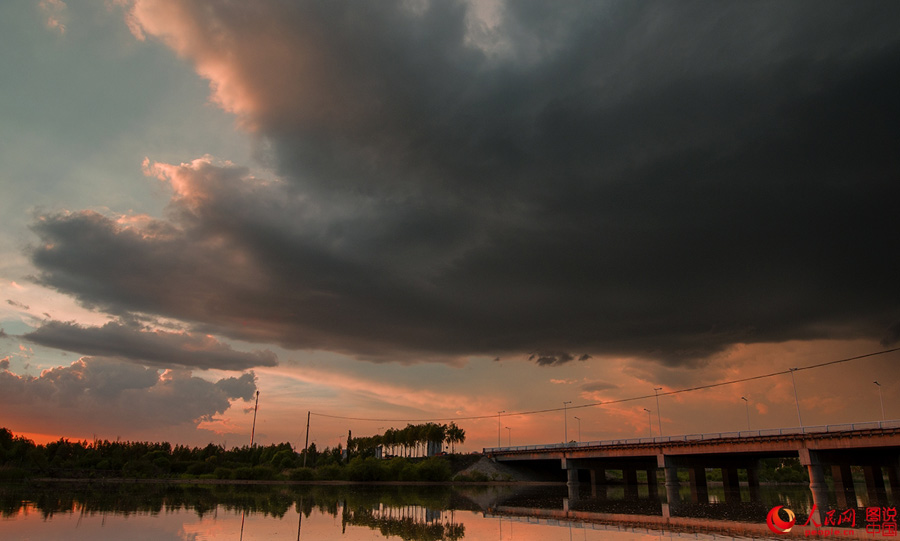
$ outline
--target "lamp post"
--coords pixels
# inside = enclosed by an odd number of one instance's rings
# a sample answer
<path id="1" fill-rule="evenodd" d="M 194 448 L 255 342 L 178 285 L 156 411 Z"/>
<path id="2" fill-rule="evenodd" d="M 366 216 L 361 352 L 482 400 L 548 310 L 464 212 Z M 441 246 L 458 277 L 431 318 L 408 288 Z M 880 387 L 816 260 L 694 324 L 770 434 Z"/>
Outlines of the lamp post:
<path id="1" fill-rule="evenodd" d="M 793 388 L 795 397 L 795 402 L 798 416 L 798 420 L 800 428 L 804 427 L 803 426 L 802 419 L 800 411 L 799 403 L 796 386 L 794 375 L 794 372 L 799 369 L 795 367 L 796 368 L 790 368 L 789 371 L 791 375 Z"/>
<path id="2" fill-rule="evenodd" d="M 745 403 L 746 409 L 747 421 L 748 431 L 750 431 L 751 430 L 750 425 L 749 402 L 746 397 L 742 396 L 741 398 Z"/>
<path id="3" fill-rule="evenodd" d="M 651 414 L 651 410 L 647 409 L 648 408 L 643 408 L 648 414 L 648 425 L 650 437 L 652 438 L 652 427 Z"/>
<path id="4" fill-rule="evenodd" d="M 878 387 L 880 399 L 881 408 L 882 416 L 882 421 L 886 421 L 883 399 L 883 395 L 882 388 L 881 384 L 877 381 L 872 382 Z"/>
<path id="5" fill-rule="evenodd" d="M 660 438 L 663 435 L 661 425 L 660 409 L 658 396 L 658 391 L 664 389 L 661 387 L 657 388 L 654 388 L 654 389 L 656 396 L 656 400 L 658 419 L 659 434 Z"/>
<path id="6" fill-rule="evenodd" d="M 562 443 L 567 444 L 568 442 L 567 419 L 567 405 L 571 403 L 571 401 L 565 401 L 563 402 L 564 406 L 564 427 L 565 433 L 564 442 Z"/>
<path id="7" fill-rule="evenodd" d="M 502 411 L 498 411 L 498 447 L 502 447 L 501 440 L 501 414 L 506 412 L 503 409 Z"/>
<path id="8" fill-rule="evenodd" d="M 508 446 L 511 447 L 511 427 L 505 427 L 508 431 Z"/>
<path id="9" fill-rule="evenodd" d="M 581 432 L 580 423 L 581 419 L 577 416 L 574 416 L 574 420 L 575 418 L 578 422 L 578 440 L 580 443 L 581 439 Z"/>

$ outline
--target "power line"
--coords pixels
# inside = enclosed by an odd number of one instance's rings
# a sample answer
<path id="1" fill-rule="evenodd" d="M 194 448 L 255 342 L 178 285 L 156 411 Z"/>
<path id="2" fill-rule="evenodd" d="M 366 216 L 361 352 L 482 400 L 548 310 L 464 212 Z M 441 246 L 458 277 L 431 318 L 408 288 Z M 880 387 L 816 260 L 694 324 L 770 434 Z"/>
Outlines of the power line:
<path id="1" fill-rule="evenodd" d="M 310 412 L 311 415 L 327 418 L 356 421 L 389 422 L 428 422 L 491 419 L 499 417 L 499 414 L 456 417 L 417 419 L 362 418 L 333 415 L 314 412 Z M 781 371 L 699 386 L 659 393 L 659 396 L 674 395 L 762 379 L 790 373 L 793 369 L 787 369 Z M 900 347 L 894 348 L 847 358 L 825 362 L 797 368 L 792 371 L 799 371 L 810 370 L 900 351 Z M 655 395 L 645 395 L 606 401 L 589 403 L 575 406 L 569 406 L 568 409 L 580 409 L 653 398 Z M 502 416 L 511 416 L 532 415 L 562 411 L 565 408 L 549 408 L 545 409 L 506 413 Z"/>

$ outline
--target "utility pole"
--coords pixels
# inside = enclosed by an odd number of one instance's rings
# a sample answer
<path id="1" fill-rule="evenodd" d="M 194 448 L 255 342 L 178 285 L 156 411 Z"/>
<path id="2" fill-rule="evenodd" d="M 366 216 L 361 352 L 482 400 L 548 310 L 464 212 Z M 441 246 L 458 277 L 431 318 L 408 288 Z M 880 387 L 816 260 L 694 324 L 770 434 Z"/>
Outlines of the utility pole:
<path id="1" fill-rule="evenodd" d="M 309 438 L 310 415 L 310 411 L 308 411 L 307 423 L 306 428 L 306 436 L 305 441 L 304 454 L 303 467 L 306 467 L 307 456 L 308 456 L 309 441 L 308 436 Z"/>
<path id="2" fill-rule="evenodd" d="M 801 416 L 796 386 L 794 375 L 794 372 L 799 368 L 790 368 L 789 371 L 792 379 L 792 383 L 795 397 L 795 402 L 798 416 L 798 420 L 801 430 L 803 427 L 802 418 Z"/>
<path id="3" fill-rule="evenodd" d="M 563 402 L 564 406 L 564 431 L 565 429 L 564 445 L 568 445 L 568 441 L 567 420 L 567 405 L 571 403 L 571 401 L 565 401 Z"/>
<path id="4" fill-rule="evenodd" d="M 882 385 L 877 381 L 872 382 L 877 386 L 878 386 L 881 406 L 882 417 L 882 421 L 886 421 L 883 399 Z"/>
<path id="5" fill-rule="evenodd" d="M 498 411 L 498 447 L 502 447 L 501 438 L 501 414 L 506 412 L 505 411 L 505 410 L 501 411 Z"/>
<path id="6" fill-rule="evenodd" d="M 748 431 L 752 430 L 751 429 L 750 424 L 749 403 L 748 399 L 746 397 L 742 396 L 741 398 L 745 403 L 746 408 L 747 420 Z"/>
<path id="7" fill-rule="evenodd" d="M 664 389 L 661 387 L 657 388 L 654 388 L 654 389 L 656 396 L 657 413 L 658 419 L 659 434 L 660 438 L 663 435 L 661 425 L 661 420 L 659 402 L 659 398 L 658 391 Z"/>
<path id="8" fill-rule="evenodd" d="M 260 393 L 257 389 L 256 394 L 256 401 L 254 409 L 254 414 L 252 426 L 250 447 L 253 447 L 254 443 L 255 433 L 255 427 L 257 415 L 258 408 L 259 396 Z"/>

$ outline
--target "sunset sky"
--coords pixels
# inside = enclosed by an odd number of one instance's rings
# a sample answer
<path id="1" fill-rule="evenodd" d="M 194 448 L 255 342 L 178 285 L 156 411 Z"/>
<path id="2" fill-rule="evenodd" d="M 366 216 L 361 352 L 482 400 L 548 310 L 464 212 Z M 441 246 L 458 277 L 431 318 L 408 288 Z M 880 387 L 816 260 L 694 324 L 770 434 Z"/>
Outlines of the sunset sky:
<path id="1" fill-rule="evenodd" d="M 38 440 L 116 438 L 234 446 L 249 443 L 255 391 L 261 392 L 256 442 L 303 444 L 307 411 L 313 411 L 310 439 L 321 447 L 417 421 L 454 419 L 467 433 L 466 452 L 497 444 L 499 410 L 502 443 L 542 443 L 581 440 L 738 430 L 765 428 L 798 426 L 790 373 L 687 393 L 670 392 L 885 351 L 900 347 L 900 97 L 900 2 L 432 1 L 25 0 L 0 5 L 0 425 Z M 794 374 L 803 425 L 872 421 L 886 418 L 900 418 L 900 350 Z"/>

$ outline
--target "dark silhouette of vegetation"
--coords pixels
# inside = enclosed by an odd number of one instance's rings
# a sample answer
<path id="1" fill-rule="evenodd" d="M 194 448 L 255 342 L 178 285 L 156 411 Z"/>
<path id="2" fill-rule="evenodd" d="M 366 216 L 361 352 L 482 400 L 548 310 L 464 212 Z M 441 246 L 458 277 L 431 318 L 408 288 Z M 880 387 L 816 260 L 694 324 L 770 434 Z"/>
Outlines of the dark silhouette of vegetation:
<path id="1" fill-rule="evenodd" d="M 389 428 L 384 434 L 360 438 L 348 438 L 348 450 L 351 456 L 357 455 L 362 457 L 375 456 L 377 447 L 382 447 L 384 453 L 391 456 L 398 456 L 413 457 L 426 455 L 429 447 L 440 451 L 445 443 L 449 446 L 450 452 L 454 452 L 457 444 L 465 442 L 465 431 L 452 422 L 448 424 L 429 423 L 414 425 L 408 424 L 405 428 L 399 429 Z"/>
<path id="2" fill-rule="evenodd" d="M 397 457 L 381 460 L 375 458 L 375 447 L 382 444 L 383 436 L 351 438 L 348 459 L 344 459 L 344 450 L 340 445 L 319 451 L 314 443 L 297 454 L 289 443 L 237 447 L 227 450 L 222 446 L 211 444 L 204 447 L 173 446 L 169 443 L 92 441 L 70 441 L 64 438 L 41 446 L 4 428 L 0 428 L 0 481 L 36 478 L 100 479 L 106 478 L 153 479 L 197 479 L 271 481 L 283 480 L 296 481 L 336 480 L 355 481 L 414 481 L 441 482 L 450 480 L 454 470 L 468 466 L 446 457 L 414 458 Z M 401 446 L 412 454 L 428 442 L 463 441 L 465 436 L 463 431 L 453 432 L 455 426 L 429 424 L 415 427 L 411 425 L 401 431 L 388 431 L 405 438 Z"/>

